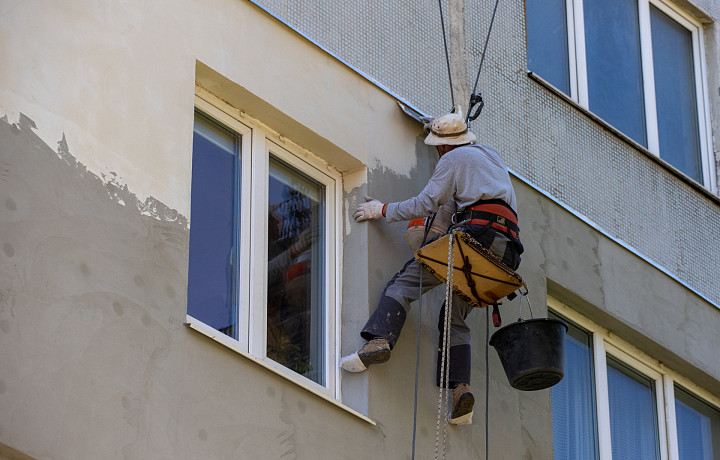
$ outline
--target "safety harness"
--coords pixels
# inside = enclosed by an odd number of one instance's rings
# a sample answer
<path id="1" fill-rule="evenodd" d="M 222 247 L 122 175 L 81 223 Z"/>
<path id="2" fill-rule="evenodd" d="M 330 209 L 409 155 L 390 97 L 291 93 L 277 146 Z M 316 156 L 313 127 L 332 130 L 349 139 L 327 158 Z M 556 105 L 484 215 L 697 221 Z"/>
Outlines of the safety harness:
<path id="1" fill-rule="evenodd" d="M 499 199 L 493 199 L 489 200 L 481 200 L 472 205 L 465 210 L 456 214 L 454 221 L 457 223 L 464 223 L 472 225 L 490 225 L 490 227 L 504 234 L 511 240 L 519 238 L 519 230 L 517 214 L 507 203 Z"/>

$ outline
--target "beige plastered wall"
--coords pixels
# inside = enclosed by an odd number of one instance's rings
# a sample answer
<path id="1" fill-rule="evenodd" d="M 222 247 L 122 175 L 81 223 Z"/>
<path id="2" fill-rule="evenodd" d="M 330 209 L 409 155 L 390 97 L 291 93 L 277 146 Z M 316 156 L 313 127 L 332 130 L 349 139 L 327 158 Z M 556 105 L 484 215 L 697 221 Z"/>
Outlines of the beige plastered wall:
<path id="1" fill-rule="evenodd" d="M 213 0 L 201 2 L 37 2 L 7 1 L 0 4 L 0 32 L 2 60 L 8 64 L 0 69 L 0 112 L 14 123 L 22 112 L 35 122 L 39 136 L 53 147 L 65 134 L 72 154 L 91 171 L 125 184 L 141 198 L 152 196 L 189 217 L 190 152 L 187 148 L 192 135 L 192 110 L 197 60 L 202 62 L 356 159 L 336 162 L 343 172 L 375 160 L 403 175 L 413 168 L 414 154 L 406 158 L 401 152 L 414 151 L 414 142 L 392 133 L 386 117 L 400 118 L 390 98 L 335 60 L 248 2 L 232 0 Z"/>
<path id="2" fill-rule="evenodd" d="M 0 352 L 0 443 L 36 458 L 406 458 L 411 447 L 416 317 L 411 313 L 390 365 L 373 372 L 342 378 L 343 403 L 375 419 L 375 426 L 331 404 L 182 325 L 186 309 L 184 288 L 187 284 L 187 226 L 174 226 L 150 216 L 123 226 L 135 214 L 134 203 L 124 199 L 121 210 L 93 207 L 79 221 L 43 221 L 43 207 L 14 218 L 31 205 L 16 197 L 12 205 L 0 195 L 0 217 L 15 234 L 3 237 L 3 275 L 14 282 L 2 298 L 0 328 L 5 346 Z M 405 224 L 355 224 L 348 215 L 365 193 L 386 201 L 408 197 L 421 190 L 437 159 L 434 152 L 423 145 L 419 126 L 400 112 L 394 99 L 253 5 L 241 0 L 127 2 L 32 2 L 8 0 L 0 3 L 0 59 L 9 65 L 0 66 L 0 116 L 38 135 L 50 153 L 64 148 L 91 173 L 110 186 L 124 186 L 142 203 L 150 196 L 189 219 L 193 106 L 197 84 L 326 161 L 343 174 L 342 313 L 342 353 L 352 352 L 361 342 L 357 334 L 387 281 L 410 255 L 402 239 Z M 521 274 L 528 280 L 537 315 L 543 315 L 548 292 L 657 357 L 668 361 L 717 395 L 720 371 L 712 356 L 718 340 L 711 334 L 720 326 L 717 310 L 522 182 L 516 181 L 526 249 Z M 496 458 L 551 458 L 550 392 L 520 393 L 510 388 L 491 349 L 491 450 Z M 430 457 L 434 445 L 437 393 L 433 383 L 437 319 L 431 314 L 443 300 L 437 291 L 424 299 L 421 352 L 418 443 L 421 458 Z M 448 458 L 478 458 L 484 446 L 483 403 L 478 402 L 475 425 L 450 431 Z M 477 337 L 473 346 L 473 376 L 482 389 L 484 311 L 469 319 Z M 51 195 L 63 185 L 44 169 L 46 176 L 27 173 L 21 184 Z M 50 227 L 42 245 L 23 247 L 23 232 L 38 226 Z M 94 213 L 109 212 L 102 235 L 93 236 Z M 0 150 L 0 162 L 16 158 Z M 677 325 L 686 326 L 691 333 L 677 332 Z M 656 310 L 646 308 L 650 298 Z"/>

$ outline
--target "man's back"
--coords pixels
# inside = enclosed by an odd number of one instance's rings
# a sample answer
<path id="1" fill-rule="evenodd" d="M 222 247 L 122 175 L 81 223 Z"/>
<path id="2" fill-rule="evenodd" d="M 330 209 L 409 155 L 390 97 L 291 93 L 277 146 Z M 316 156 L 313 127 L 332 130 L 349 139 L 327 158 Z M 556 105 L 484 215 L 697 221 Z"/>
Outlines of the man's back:
<path id="1" fill-rule="evenodd" d="M 499 199 L 505 201 L 511 208 L 516 209 L 516 198 L 507 169 L 497 152 L 490 148 L 476 144 L 471 144 L 457 147 L 441 156 L 428 183 L 421 193 L 417 196 L 401 202 L 388 204 L 386 215 L 388 221 L 408 220 L 423 217 L 433 213 L 442 205 L 451 200 L 456 201 L 458 210 L 462 210 L 480 200 Z"/>

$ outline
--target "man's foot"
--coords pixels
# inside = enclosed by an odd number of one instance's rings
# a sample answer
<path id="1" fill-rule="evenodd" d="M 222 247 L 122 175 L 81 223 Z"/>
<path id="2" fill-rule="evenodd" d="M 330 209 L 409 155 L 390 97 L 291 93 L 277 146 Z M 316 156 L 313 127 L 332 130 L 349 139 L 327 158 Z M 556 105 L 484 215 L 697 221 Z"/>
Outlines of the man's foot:
<path id="1" fill-rule="evenodd" d="M 346 356 L 341 359 L 341 367 L 347 371 L 352 372 L 361 372 L 365 370 L 372 364 L 377 364 L 385 362 L 390 358 L 391 350 L 389 340 L 382 338 L 375 338 L 366 343 L 359 351 L 350 355 Z"/>
<path id="2" fill-rule="evenodd" d="M 472 420 L 474 401 L 474 397 L 470 390 L 469 384 L 461 384 L 453 389 L 453 409 L 450 418 L 450 423 L 457 425 L 471 424 Z"/>

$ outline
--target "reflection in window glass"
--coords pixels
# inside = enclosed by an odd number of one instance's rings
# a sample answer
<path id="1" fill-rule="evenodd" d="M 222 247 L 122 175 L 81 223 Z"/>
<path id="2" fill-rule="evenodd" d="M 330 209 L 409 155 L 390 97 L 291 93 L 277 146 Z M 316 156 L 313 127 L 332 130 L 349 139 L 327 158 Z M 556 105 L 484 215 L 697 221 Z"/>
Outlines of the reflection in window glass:
<path id="1" fill-rule="evenodd" d="M 563 92 L 570 95 L 570 84 L 566 0 L 526 0 L 528 64 L 528 69 L 534 72 Z"/>
<path id="2" fill-rule="evenodd" d="M 267 324 L 267 354 L 269 358 L 324 386 L 324 321 L 324 282 L 325 274 L 324 253 L 325 187 L 321 184 L 275 158 L 271 158 L 269 180 Z"/>
<path id="3" fill-rule="evenodd" d="M 675 408 L 679 456 L 679 460 L 707 460 L 720 459 L 720 411 L 702 401 L 683 389 L 675 386 Z"/>
<path id="4" fill-rule="evenodd" d="M 632 369 L 614 358 L 608 355 L 607 360 L 607 374 L 611 432 L 612 454 L 613 460 L 656 460 L 659 456 L 659 450 L 655 390 L 654 381 Z"/>
<path id="5" fill-rule="evenodd" d="M 694 69 L 692 33 L 655 7 L 650 6 L 653 58 L 660 150 L 661 157 L 698 182 L 703 182 L 702 172 L 697 101 Z"/>
<path id="6" fill-rule="evenodd" d="M 583 459 L 590 460 L 598 458 L 597 435 L 592 354 L 590 334 L 574 325 L 563 318 L 550 314 L 550 316 L 567 322 L 569 327 L 566 338 L 565 353 L 565 374 L 563 380 L 551 388 L 554 460 L 570 460 Z"/>
<path id="7" fill-rule="evenodd" d="M 188 292 L 188 314 L 234 339 L 238 339 L 237 245 L 236 216 L 239 211 L 239 149 L 238 136 L 196 113 L 194 126 L 192 164 L 190 241 Z"/>
<path id="8" fill-rule="evenodd" d="M 637 0 L 583 0 L 589 104 L 590 110 L 640 144 L 647 146 L 640 44 L 639 17 Z"/>

